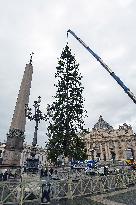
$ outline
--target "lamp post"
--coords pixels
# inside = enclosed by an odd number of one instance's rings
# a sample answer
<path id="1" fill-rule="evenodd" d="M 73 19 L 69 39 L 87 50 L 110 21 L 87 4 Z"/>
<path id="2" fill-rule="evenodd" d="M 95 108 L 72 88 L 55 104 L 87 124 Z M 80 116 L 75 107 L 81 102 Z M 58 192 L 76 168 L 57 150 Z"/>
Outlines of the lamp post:
<path id="1" fill-rule="evenodd" d="M 34 101 L 33 108 L 34 106 L 34 114 L 32 114 L 32 109 L 28 107 L 28 104 L 25 105 L 25 112 L 26 116 L 30 121 L 34 120 L 35 122 L 35 126 L 34 135 L 32 143 L 31 153 L 32 159 L 34 159 L 36 154 L 37 149 L 36 144 L 37 146 L 37 138 L 38 126 L 41 120 L 46 120 L 46 116 L 45 114 L 43 115 L 40 109 L 40 106 L 41 98 L 39 95 L 38 100 Z"/>

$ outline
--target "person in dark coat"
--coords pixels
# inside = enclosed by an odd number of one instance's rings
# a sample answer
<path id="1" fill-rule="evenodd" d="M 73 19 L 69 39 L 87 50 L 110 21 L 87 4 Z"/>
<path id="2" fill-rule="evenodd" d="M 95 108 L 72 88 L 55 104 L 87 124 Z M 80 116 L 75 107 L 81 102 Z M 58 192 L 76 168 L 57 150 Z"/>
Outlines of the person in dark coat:
<path id="1" fill-rule="evenodd" d="M 8 172 L 6 170 L 3 175 L 3 181 L 7 181 L 8 177 Z"/>
<path id="2" fill-rule="evenodd" d="M 3 179 L 3 174 L 1 170 L 0 171 L 0 181 L 4 180 Z"/>
<path id="3" fill-rule="evenodd" d="M 40 178 L 43 177 L 44 173 L 43 167 L 40 171 Z"/>
<path id="4" fill-rule="evenodd" d="M 52 176 L 53 173 L 53 168 L 51 166 L 51 169 L 49 171 Z"/>
<path id="5" fill-rule="evenodd" d="M 42 203 L 45 202 L 44 200 L 46 200 L 46 203 L 49 202 L 50 202 L 50 183 L 46 184 L 43 184 L 42 189 L 42 196 L 41 201 Z"/>
<path id="6" fill-rule="evenodd" d="M 48 169 L 46 168 L 44 172 L 44 176 L 47 177 L 48 175 Z"/>
<path id="7" fill-rule="evenodd" d="M 108 175 L 108 167 L 104 166 L 104 174 L 105 176 Z"/>

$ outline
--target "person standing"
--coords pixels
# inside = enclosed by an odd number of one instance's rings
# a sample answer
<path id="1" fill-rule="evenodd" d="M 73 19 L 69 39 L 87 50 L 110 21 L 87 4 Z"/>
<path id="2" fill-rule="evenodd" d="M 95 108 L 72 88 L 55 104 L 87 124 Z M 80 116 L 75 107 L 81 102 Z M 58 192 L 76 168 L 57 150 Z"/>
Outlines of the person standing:
<path id="1" fill-rule="evenodd" d="M 51 169 L 49 170 L 51 177 L 53 173 L 53 168 L 51 166 Z"/>
<path id="2" fill-rule="evenodd" d="M 7 181 L 8 177 L 8 173 L 7 170 L 6 170 L 3 175 L 3 181 Z"/>
<path id="3" fill-rule="evenodd" d="M 0 181 L 4 180 L 3 179 L 3 174 L 1 170 L 0 171 Z"/>
<path id="4" fill-rule="evenodd" d="M 43 204 L 43 202 L 47 203 L 50 202 L 50 183 L 46 183 L 48 184 L 43 184 L 42 187 L 42 196 L 41 201 Z M 45 200 L 46 200 L 46 201 L 45 202 Z"/>

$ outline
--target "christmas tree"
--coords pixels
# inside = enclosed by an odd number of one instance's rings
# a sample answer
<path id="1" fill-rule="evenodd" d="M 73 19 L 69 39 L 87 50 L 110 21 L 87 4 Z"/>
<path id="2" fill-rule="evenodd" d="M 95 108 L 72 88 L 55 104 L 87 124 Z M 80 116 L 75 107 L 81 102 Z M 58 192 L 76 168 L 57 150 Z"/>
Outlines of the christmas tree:
<path id="1" fill-rule="evenodd" d="M 54 101 L 52 105 L 48 105 L 47 112 L 48 119 L 49 123 L 47 135 L 48 135 L 48 139 L 47 148 L 48 157 L 51 161 L 56 163 L 58 156 L 62 156 L 67 157 L 71 160 L 82 160 L 86 158 L 86 153 L 85 144 L 80 134 L 86 131 L 83 126 L 84 126 L 84 117 L 86 116 L 86 112 L 83 105 L 84 100 L 82 95 L 83 89 L 81 82 L 82 77 L 79 71 L 79 64 L 76 63 L 75 56 L 72 55 L 70 49 L 67 44 L 62 53 L 60 58 L 58 61 L 58 65 L 56 68 L 57 70 L 55 74 L 56 81 L 58 82 L 54 85 L 57 89 L 56 94 L 54 97 Z"/>

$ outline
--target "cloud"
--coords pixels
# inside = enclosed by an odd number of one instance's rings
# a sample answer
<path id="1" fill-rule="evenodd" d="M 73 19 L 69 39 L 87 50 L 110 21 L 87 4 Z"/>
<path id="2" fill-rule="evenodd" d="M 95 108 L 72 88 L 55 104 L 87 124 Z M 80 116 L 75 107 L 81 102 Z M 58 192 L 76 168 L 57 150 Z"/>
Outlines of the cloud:
<path id="1" fill-rule="evenodd" d="M 0 37 L 1 50 L 0 61 L 1 66 L 0 71 L 0 92 L 1 96 L 0 107 L 0 120 L 1 140 L 6 139 L 6 134 L 9 128 L 12 116 L 25 65 L 29 60 L 29 55 L 32 51 L 35 53 L 33 59 L 34 71 L 30 99 L 30 107 L 34 101 L 40 94 L 42 98 L 41 110 L 45 112 L 47 104 L 53 101 L 52 97 L 55 93 L 54 82 L 55 69 L 57 65 L 57 58 L 59 58 L 63 48 L 67 42 L 66 31 L 70 28 L 106 62 L 111 68 L 136 95 L 136 89 L 135 82 L 136 74 L 135 70 L 136 60 L 135 52 L 136 48 L 135 35 L 136 37 L 136 29 L 135 25 L 136 15 L 135 10 L 136 2 L 131 0 L 117 0 L 113 1 L 105 0 L 101 1 L 85 0 L 84 1 L 78 0 L 73 1 L 71 0 L 50 1 L 42 0 L 37 1 L 35 0 L 14 1 L 6 0 L 1 2 L 0 15 L 0 24 L 1 28 Z M 88 112 L 88 117 L 85 125 L 91 129 L 98 119 L 99 115 L 102 114 L 104 119 L 116 127 L 120 124 L 127 122 L 132 125 L 134 130 L 136 130 L 135 121 L 135 105 L 101 65 L 70 35 L 68 41 L 73 53 L 80 64 L 80 71 L 83 76 L 84 94 L 85 100 L 85 107 Z M 26 138 L 29 143 L 33 140 L 34 123 L 27 122 L 26 133 Z M 45 136 L 47 124 L 43 122 L 39 130 L 39 143 L 43 143 L 48 138 Z"/>

